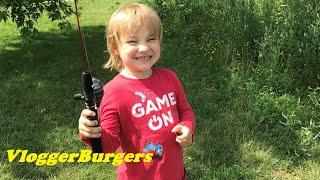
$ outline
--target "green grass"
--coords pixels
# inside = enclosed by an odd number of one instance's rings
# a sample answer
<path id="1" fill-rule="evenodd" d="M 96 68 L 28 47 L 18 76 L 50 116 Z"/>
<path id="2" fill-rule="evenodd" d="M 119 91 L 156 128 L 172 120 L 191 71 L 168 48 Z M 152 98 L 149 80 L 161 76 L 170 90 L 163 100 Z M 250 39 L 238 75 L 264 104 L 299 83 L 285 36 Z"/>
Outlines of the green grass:
<path id="1" fill-rule="evenodd" d="M 315 136 L 319 131 L 319 92 L 314 86 L 312 89 L 280 92 L 276 91 L 278 82 L 264 83 L 259 75 L 265 77 L 261 69 L 248 68 L 245 64 L 250 56 L 241 56 L 232 47 L 241 47 L 246 36 L 233 35 L 229 40 L 227 29 L 237 25 L 226 23 L 225 27 L 221 22 L 231 20 L 224 14 L 214 23 L 212 34 L 205 35 L 193 34 L 194 29 L 202 30 L 193 24 L 184 28 L 186 34 L 170 33 L 170 28 L 164 36 L 163 51 L 158 66 L 170 68 L 177 72 L 184 85 L 188 98 L 197 118 L 196 143 L 185 151 L 185 161 L 190 179 L 317 179 L 320 175 L 320 149 L 319 138 Z M 73 95 L 82 91 L 81 75 L 82 69 L 78 36 L 74 17 L 68 18 L 72 25 L 69 29 L 59 30 L 56 22 L 50 22 L 46 17 L 42 17 L 37 24 L 40 33 L 31 39 L 22 39 L 12 22 L 0 23 L 0 136 L 0 179 L 115 179 L 115 168 L 109 164 L 79 164 L 75 163 L 61 164 L 52 167 L 44 166 L 38 167 L 32 164 L 14 162 L 9 164 L 5 152 L 9 149 L 27 149 L 31 152 L 78 152 L 86 146 L 78 139 L 77 128 L 79 114 L 83 108 L 83 103 L 73 101 Z M 104 38 L 105 23 L 115 9 L 128 0 L 119 2 L 96 0 L 92 1 L 79 1 L 82 8 L 81 23 L 85 34 L 91 70 L 94 76 L 107 83 L 115 74 L 101 68 L 107 59 Z M 211 35 L 215 41 L 205 41 Z M 165 25 L 173 25 L 166 21 Z M 239 43 L 227 44 L 231 41 Z M 262 47 L 255 47 L 256 50 Z"/>
<path id="2" fill-rule="evenodd" d="M 0 116 L 1 133 L 0 158 L 0 170 L 1 178 L 16 179 L 25 178 L 29 179 L 50 178 L 68 179 L 74 177 L 74 171 L 82 178 L 105 178 L 114 179 L 115 175 L 112 165 L 98 164 L 66 164 L 49 167 L 37 167 L 33 164 L 13 163 L 7 163 L 6 150 L 11 149 L 27 149 L 31 152 L 78 152 L 86 147 L 79 141 L 77 133 L 77 120 L 80 112 L 83 107 L 83 102 L 77 102 L 73 100 L 73 95 L 82 91 L 82 82 L 81 77 L 82 67 L 78 35 L 75 23 L 75 17 L 68 18 L 73 28 L 62 31 L 57 27 L 57 22 L 52 22 L 43 16 L 36 25 L 40 32 L 32 40 L 21 38 L 13 22 L 1 23 L 0 28 L 1 33 L 0 50 L 1 55 L 0 60 L 0 90 L 1 105 Z M 105 82 L 111 79 L 113 74 L 101 68 L 107 57 L 105 50 L 104 33 L 106 20 L 120 3 L 112 1 L 89 1 L 81 3 L 82 11 L 81 23 L 86 37 L 87 47 L 89 54 L 91 70 L 94 76 L 101 78 Z"/>

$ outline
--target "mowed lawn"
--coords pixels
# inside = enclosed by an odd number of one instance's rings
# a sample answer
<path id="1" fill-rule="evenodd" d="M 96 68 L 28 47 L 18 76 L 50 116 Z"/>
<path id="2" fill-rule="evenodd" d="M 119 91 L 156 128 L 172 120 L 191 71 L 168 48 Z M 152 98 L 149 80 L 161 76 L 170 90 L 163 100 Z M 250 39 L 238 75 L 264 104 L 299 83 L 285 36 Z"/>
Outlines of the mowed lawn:
<path id="1" fill-rule="evenodd" d="M 267 126 L 263 125 L 268 114 L 268 108 L 285 108 L 287 103 L 298 103 L 299 96 L 279 96 L 255 89 L 254 85 L 250 84 L 250 77 L 246 71 L 241 72 L 241 66 L 228 66 L 223 51 L 208 59 L 203 53 L 192 49 L 201 43 L 194 37 L 167 36 L 165 33 L 161 58 L 157 66 L 172 69 L 177 73 L 183 83 L 190 103 L 195 113 L 197 120 L 196 136 L 194 145 L 185 150 L 185 161 L 190 179 L 318 179 L 320 175 L 320 146 L 318 137 L 308 137 L 308 130 L 298 132 L 305 134 L 299 136 L 292 130 L 281 126 L 281 114 L 271 114 L 270 117 L 279 117 L 279 126 Z M 68 18 L 72 26 L 63 30 L 58 29 L 57 22 L 52 22 L 45 17 L 40 18 L 36 26 L 40 32 L 32 38 L 21 38 L 13 22 L 0 22 L 0 167 L 0 179 L 115 179 L 115 167 L 108 163 L 59 163 L 53 166 L 37 166 L 33 163 L 8 162 L 7 149 L 27 150 L 31 153 L 78 152 L 87 147 L 78 139 L 77 128 L 79 115 L 84 106 L 83 102 L 78 102 L 73 99 L 73 95 L 82 91 L 82 81 L 81 77 L 82 67 L 79 39 L 76 24 L 76 20 L 74 16 Z M 127 1 L 96 0 L 92 1 L 80 1 L 79 5 L 81 10 L 81 23 L 85 36 L 92 75 L 104 83 L 108 82 L 116 73 L 101 68 L 108 58 L 104 37 L 105 25 L 112 12 L 122 4 L 135 1 Z M 314 138 L 314 143 L 307 146 L 297 143 L 304 141 L 300 137 Z M 307 108 L 301 104 L 301 111 Z M 314 112 L 320 112 L 316 107 Z M 268 106 L 274 102 L 275 106 Z M 235 72 L 234 67 L 239 68 Z M 253 92 L 258 94 L 249 94 Z"/>

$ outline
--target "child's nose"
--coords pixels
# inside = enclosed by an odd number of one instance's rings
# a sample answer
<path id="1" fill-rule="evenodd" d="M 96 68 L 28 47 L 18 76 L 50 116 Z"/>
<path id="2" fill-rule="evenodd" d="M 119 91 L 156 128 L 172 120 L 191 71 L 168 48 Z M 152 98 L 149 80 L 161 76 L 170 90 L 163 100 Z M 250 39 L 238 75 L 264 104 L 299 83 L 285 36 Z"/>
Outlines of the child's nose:
<path id="1" fill-rule="evenodd" d="M 145 44 L 140 44 L 139 47 L 139 51 L 141 52 L 145 52 L 149 50 L 149 46 Z"/>

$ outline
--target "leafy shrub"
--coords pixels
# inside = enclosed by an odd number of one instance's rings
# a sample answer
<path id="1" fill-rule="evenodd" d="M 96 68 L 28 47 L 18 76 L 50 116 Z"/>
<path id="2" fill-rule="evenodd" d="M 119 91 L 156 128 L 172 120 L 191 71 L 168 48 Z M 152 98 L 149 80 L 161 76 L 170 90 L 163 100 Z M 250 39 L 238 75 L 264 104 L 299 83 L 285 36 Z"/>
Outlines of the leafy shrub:
<path id="1" fill-rule="evenodd" d="M 253 0 L 247 1 L 241 0 L 243 1 L 207 1 L 175 0 L 166 1 L 160 0 L 155 0 L 150 3 L 159 14 L 163 21 L 165 32 L 165 36 L 170 37 L 183 39 L 186 43 L 184 47 L 189 48 L 192 52 L 203 55 L 203 59 L 209 59 L 216 56 L 224 58 L 225 64 L 230 64 L 233 59 L 237 59 L 257 61 L 257 57 L 259 47 L 258 44 L 260 38 L 263 33 L 260 28 L 261 24 L 255 15 L 257 8 Z M 195 44 L 190 43 L 195 41 Z M 210 60 L 208 64 L 212 63 Z"/>
<path id="2" fill-rule="evenodd" d="M 5 21 L 11 17 L 12 21 L 16 23 L 17 27 L 20 28 L 21 33 L 27 35 L 38 30 L 34 27 L 34 24 L 41 16 L 44 12 L 47 12 L 49 17 L 52 21 L 59 20 L 64 20 L 68 16 L 72 14 L 72 10 L 70 4 L 69 6 L 65 0 L 52 0 L 48 1 L 42 0 L 2 0 L 0 3 L 0 21 Z M 62 21 L 58 24 L 61 27 L 65 26 L 68 22 Z"/>
<path id="3" fill-rule="evenodd" d="M 281 155 L 285 154 L 288 158 L 312 155 L 313 146 L 319 144 L 320 130 L 319 88 L 320 76 L 320 7 L 317 1 L 313 0 L 300 1 L 278 0 L 223 0 L 219 1 L 163 0 L 154 0 L 150 3 L 159 14 L 164 23 L 165 39 L 176 40 L 183 43 L 175 46 L 180 49 L 186 49 L 180 58 L 175 58 L 175 63 L 186 63 L 191 69 L 192 75 L 197 74 L 197 76 L 190 76 L 190 81 L 194 80 L 194 91 L 203 84 L 209 86 L 214 84 L 215 90 L 211 92 L 207 90 L 204 94 L 223 106 L 217 113 L 221 112 L 223 117 L 234 115 L 236 121 L 247 126 L 256 138 L 273 146 Z M 211 115 L 212 110 L 207 108 L 212 106 L 204 106 L 200 114 Z"/>

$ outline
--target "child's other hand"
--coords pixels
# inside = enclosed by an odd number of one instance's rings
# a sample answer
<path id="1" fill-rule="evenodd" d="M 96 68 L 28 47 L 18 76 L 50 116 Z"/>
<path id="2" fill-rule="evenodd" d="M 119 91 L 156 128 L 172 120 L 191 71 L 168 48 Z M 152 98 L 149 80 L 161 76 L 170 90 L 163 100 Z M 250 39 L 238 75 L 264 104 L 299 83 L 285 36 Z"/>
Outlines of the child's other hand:
<path id="1" fill-rule="evenodd" d="M 98 125 L 98 120 L 92 121 L 87 118 L 92 117 L 96 116 L 95 115 L 95 112 L 91 111 L 87 109 L 84 109 L 81 113 L 81 115 L 79 119 L 79 124 L 78 128 L 79 130 L 79 134 L 85 137 L 90 138 L 97 138 L 101 136 L 100 131 L 101 133 L 101 127 L 94 127 Z"/>
<path id="2" fill-rule="evenodd" d="M 181 125 L 177 124 L 179 125 L 177 125 L 170 131 L 177 134 L 176 141 L 177 142 L 183 147 L 181 148 L 184 148 L 192 144 L 192 134 L 189 128 L 185 126 Z"/>

